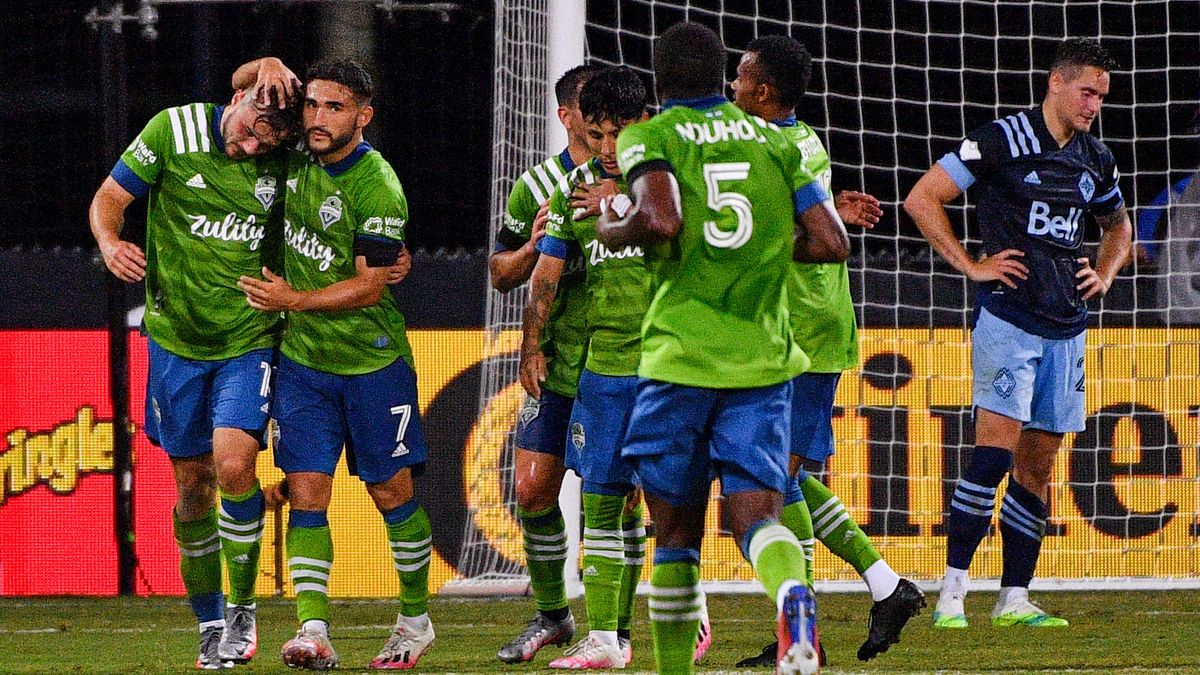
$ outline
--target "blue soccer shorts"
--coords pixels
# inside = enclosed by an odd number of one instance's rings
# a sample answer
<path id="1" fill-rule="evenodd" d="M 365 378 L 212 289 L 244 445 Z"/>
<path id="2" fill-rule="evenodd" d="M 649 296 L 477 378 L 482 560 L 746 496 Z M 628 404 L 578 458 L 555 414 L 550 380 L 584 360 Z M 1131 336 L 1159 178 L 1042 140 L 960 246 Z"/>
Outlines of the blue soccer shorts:
<path id="1" fill-rule="evenodd" d="M 842 375 L 838 373 L 804 373 L 792 379 L 792 400 L 791 411 L 792 419 L 791 454 L 823 464 L 835 452 L 832 423 L 832 415 L 837 386 Z"/>
<path id="2" fill-rule="evenodd" d="M 620 455 L 625 430 L 633 410 L 637 392 L 638 376 L 607 376 L 597 374 L 585 369 L 582 374 L 570 421 L 570 443 L 564 463 L 582 477 L 584 493 L 607 495 L 625 495 L 632 489 L 636 481 L 631 463 Z"/>
<path id="3" fill-rule="evenodd" d="M 632 462 L 643 489 L 649 494 L 677 506 L 701 503 L 707 499 L 713 474 L 720 478 L 722 494 L 767 490 L 783 493 L 789 480 L 788 468 L 791 437 L 791 381 L 762 388 L 723 390 L 692 387 L 641 378 L 638 384 L 637 396 L 621 455 Z"/>
<path id="4" fill-rule="evenodd" d="M 972 336 L 973 401 L 974 406 L 1023 422 L 1023 428 L 1059 433 L 1077 432 L 1085 429 L 1085 392 L 1084 379 L 1085 333 L 1066 339 L 1049 339 L 1031 334 L 981 308 Z"/>
<path id="5" fill-rule="evenodd" d="M 148 369 L 145 408 L 145 433 L 152 443 L 163 448 L 171 458 L 189 458 L 211 453 L 213 432 L 217 428 L 240 429 L 263 441 L 269 415 L 272 369 L 276 356 L 275 349 L 257 349 L 233 358 L 210 361 L 189 359 L 169 352 L 150 338 L 148 342 Z"/>
<path id="6" fill-rule="evenodd" d="M 310 368 L 281 355 L 277 378 L 274 412 L 280 438 L 275 448 L 275 465 L 286 473 L 313 472 L 333 475 L 344 445 L 349 471 L 367 484 L 386 482 L 402 469 L 410 467 L 415 478 L 422 472 L 427 455 L 418 402 L 416 375 L 403 357 L 377 371 L 359 375 L 337 375 Z"/>
<path id="7" fill-rule="evenodd" d="M 574 399 L 542 388 L 540 400 L 527 396 L 518 416 L 515 441 L 516 447 L 534 452 L 552 455 L 561 459 L 565 459 L 569 423 Z"/>

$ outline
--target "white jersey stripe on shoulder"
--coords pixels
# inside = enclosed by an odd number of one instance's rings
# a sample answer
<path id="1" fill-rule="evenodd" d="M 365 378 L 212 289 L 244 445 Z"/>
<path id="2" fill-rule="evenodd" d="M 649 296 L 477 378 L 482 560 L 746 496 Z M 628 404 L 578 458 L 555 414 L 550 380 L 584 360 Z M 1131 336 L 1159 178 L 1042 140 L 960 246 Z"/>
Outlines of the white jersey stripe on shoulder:
<path id="1" fill-rule="evenodd" d="M 1040 143 L 1025 112 L 1020 112 L 1017 115 L 1031 143 L 1032 151 L 1035 153 L 1041 153 Z"/>
<path id="2" fill-rule="evenodd" d="M 1016 158 L 1019 154 L 1019 150 L 1012 131 L 1009 127 L 1006 119 L 997 119 L 995 122 L 1002 128 L 1007 138 L 1011 156 Z"/>
<path id="3" fill-rule="evenodd" d="M 528 171 L 521 175 L 521 180 L 529 187 L 535 199 L 539 205 L 546 201 L 546 198 L 531 171 Z"/>
<path id="4" fill-rule="evenodd" d="M 179 109 L 183 119 L 185 130 L 185 135 L 187 142 L 187 152 L 197 152 L 198 146 L 196 135 L 195 123 L 192 116 L 190 106 L 185 106 Z"/>
<path id="5" fill-rule="evenodd" d="M 176 154 L 183 154 L 185 150 L 183 139 L 182 125 L 179 118 L 179 108 L 169 108 L 167 112 L 170 120 L 173 134 L 175 150 Z"/>
<path id="6" fill-rule="evenodd" d="M 206 119 L 204 111 L 204 104 L 200 103 L 194 103 L 195 117 L 197 121 L 200 141 L 200 147 L 203 152 L 209 152 L 211 147 L 209 133 L 209 126 Z"/>
<path id="7" fill-rule="evenodd" d="M 580 168 L 585 183 L 590 184 L 597 182 L 596 177 L 591 168 L 590 163 L 585 163 Z"/>
<path id="8" fill-rule="evenodd" d="M 1013 129 L 1016 138 L 1021 148 L 1021 154 L 1029 154 L 1029 148 L 1026 142 L 1025 132 L 1024 132 L 1018 119 L 1014 116 L 1011 115 L 1006 118 Z"/>
<path id="9" fill-rule="evenodd" d="M 557 158 L 551 158 L 541 165 L 546 168 L 558 183 L 559 182 L 566 178 L 566 174 L 559 165 Z"/>
<path id="10" fill-rule="evenodd" d="M 550 177 L 543 165 L 534 166 L 533 173 L 542 185 L 547 198 L 553 194 L 556 184 Z"/>

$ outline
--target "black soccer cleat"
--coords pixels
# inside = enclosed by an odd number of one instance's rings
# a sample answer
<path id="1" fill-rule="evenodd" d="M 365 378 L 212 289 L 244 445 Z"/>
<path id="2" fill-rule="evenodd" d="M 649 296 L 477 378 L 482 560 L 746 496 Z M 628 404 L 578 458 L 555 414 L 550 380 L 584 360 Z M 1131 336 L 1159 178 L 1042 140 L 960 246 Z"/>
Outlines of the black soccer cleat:
<path id="1" fill-rule="evenodd" d="M 774 668 L 776 664 L 778 645 L 776 641 L 764 647 L 761 654 L 743 659 L 735 664 L 735 667 L 742 668 L 765 667 Z M 827 659 L 823 644 L 818 643 L 818 660 L 821 667 L 827 666 Z"/>
<path id="2" fill-rule="evenodd" d="M 902 578 L 894 591 L 888 598 L 874 603 L 870 612 L 868 637 L 857 652 L 858 660 L 867 661 L 888 650 L 892 644 L 899 642 L 902 629 L 911 618 L 918 615 L 926 604 L 923 592 L 913 582 Z"/>

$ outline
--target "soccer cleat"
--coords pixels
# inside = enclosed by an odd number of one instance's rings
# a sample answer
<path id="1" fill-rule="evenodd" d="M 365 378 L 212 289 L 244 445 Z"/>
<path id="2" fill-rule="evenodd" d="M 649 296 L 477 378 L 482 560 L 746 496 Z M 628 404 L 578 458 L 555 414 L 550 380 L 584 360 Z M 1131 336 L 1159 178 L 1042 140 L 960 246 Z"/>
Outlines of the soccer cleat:
<path id="1" fill-rule="evenodd" d="M 589 635 L 575 644 L 565 652 L 563 657 L 553 660 L 549 665 L 550 669 L 591 670 L 622 669 L 626 666 L 626 662 L 620 649 L 605 643 L 600 640 Z"/>
<path id="2" fill-rule="evenodd" d="M 713 640 L 712 636 L 711 623 L 707 611 L 706 605 L 703 605 L 702 610 L 694 653 L 693 663 L 698 666 L 706 654 L 711 645 Z"/>
<path id="3" fill-rule="evenodd" d="M 743 659 L 734 665 L 739 668 L 766 667 L 773 668 L 776 664 L 776 660 L 778 648 L 778 642 L 774 642 L 764 647 L 760 654 Z M 827 657 L 823 645 L 818 641 L 818 659 L 819 663 L 822 668 L 828 665 Z"/>
<path id="4" fill-rule="evenodd" d="M 956 629 L 968 627 L 968 622 L 965 616 L 964 602 L 966 593 L 965 587 L 950 589 L 943 587 L 933 614 L 933 626 L 937 628 Z"/>
<path id="5" fill-rule="evenodd" d="M 429 651 L 435 640 L 435 633 L 431 622 L 427 621 L 424 630 L 413 629 L 402 617 L 397 623 L 391 635 L 378 655 L 370 662 L 369 667 L 373 669 L 411 669 L 415 667 L 422 656 Z"/>
<path id="6" fill-rule="evenodd" d="M 1067 620 L 1049 615 L 1043 610 L 1025 597 L 1013 599 L 1003 606 L 997 605 L 992 614 L 992 626 L 1021 626 L 1046 628 L 1066 627 L 1070 624 Z"/>
<path id="7" fill-rule="evenodd" d="M 860 647 L 857 653 L 858 660 L 867 661 L 888 650 L 892 644 L 899 642 L 901 632 L 909 619 L 917 615 L 926 604 L 923 592 L 909 580 L 902 578 L 893 593 L 885 599 L 874 603 L 871 609 L 870 614 L 867 639 Z"/>
<path id="8" fill-rule="evenodd" d="M 781 675 L 812 675 L 819 672 L 820 664 L 818 653 L 819 640 L 816 623 L 815 595 L 805 584 L 796 584 L 788 590 L 778 617 L 777 632 L 776 674 Z"/>
<path id="9" fill-rule="evenodd" d="M 221 658 L 219 648 L 224 630 L 219 626 L 214 626 L 203 629 L 200 633 L 199 653 L 195 668 L 203 670 L 212 670 L 232 668 L 234 663 Z"/>
<path id="10" fill-rule="evenodd" d="M 256 605 L 228 605 L 226 612 L 226 626 L 219 644 L 219 653 L 221 658 L 239 664 L 248 663 L 257 651 Z"/>
<path id="11" fill-rule="evenodd" d="M 576 628 L 573 616 L 569 613 L 560 621 L 554 620 L 539 612 L 527 624 L 521 633 L 497 652 L 497 658 L 506 663 L 528 662 L 533 659 L 537 652 L 547 644 L 560 645 L 569 644 L 574 636 Z"/>
<path id="12" fill-rule="evenodd" d="M 284 664 L 292 668 L 300 668 L 310 670 L 328 670 L 338 667 L 338 656 L 334 649 L 326 632 L 318 630 L 306 630 L 302 627 L 297 633 L 295 637 L 287 641 L 282 647 L 281 654 Z"/>
<path id="13" fill-rule="evenodd" d="M 626 665 L 630 664 L 632 661 L 632 642 L 630 638 L 618 637 L 618 643 L 622 655 L 625 661 Z"/>

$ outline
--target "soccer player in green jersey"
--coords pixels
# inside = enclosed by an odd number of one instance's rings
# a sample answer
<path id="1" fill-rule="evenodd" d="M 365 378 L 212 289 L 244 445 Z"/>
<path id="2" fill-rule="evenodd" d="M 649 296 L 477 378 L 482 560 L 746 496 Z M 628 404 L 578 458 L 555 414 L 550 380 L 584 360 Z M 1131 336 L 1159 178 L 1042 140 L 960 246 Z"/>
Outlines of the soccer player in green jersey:
<path id="1" fill-rule="evenodd" d="M 239 90 L 227 106 L 198 103 L 169 108 L 155 115 L 123 154 L 97 192 L 89 210 L 89 223 L 109 271 L 125 282 L 145 280 L 146 308 L 142 327 L 148 338 L 149 361 L 144 432 L 170 456 L 178 494 L 172 525 L 181 556 L 181 576 L 200 629 L 199 669 L 217 669 L 248 660 L 257 652 L 254 585 L 257 575 L 265 503 L 254 469 L 267 421 L 270 378 L 280 326 L 279 316 L 259 313 L 248 307 L 236 285 L 238 277 L 275 262 L 282 232 L 272 214 L 281 201 L 284 172 L 282 156 L 271 153 L 298 127 L 295 104 L 281 109 L 277 100 L 258 102 L 254 94 Z M 120 237 L 124 213 L 135 198 L 148 196 L 146 251 Z M 228 612 L 222 592 L 222 558 L 228 569 L 230 589 Z M 213 508 L 219 488 L 220 506 Z"/>
<path id="2" fill-rule="evenodd" d="M 335 468 L 344 445 L 351 472 L 358 475 L 382 515 L 401 589 L 401 608 L 394 630 L 370 668 L 412 669 L 436 637 L 427 610 L 431 533 L 428 515 L 414 497 L 413 482 L 423 469 L 427 454 L 420 421 L 416 379 L 403 317 L 385 286 L 403 243 L 408 212 L 404 191 L 390 165 L 362 138 L 363 128 L 372 120 L 373 81 L 363 68 L 350 60 L 316 65 L 305 76 L 304 124 L 308 154 L 294 153 L 288 161 L 284 277 L 263 268 L 263 280 L 246 275 L 239 281 L 249 305 L 266 313 L 287 312 L 287 328 L 282 339 L 274 413 L 280 430 L 274 458 L 286 474 L 291 504 L 287 541 L 290 575 L 295 587 L 300 631 L 282 647 L 283 662 L 294 667 L 325 669 L 337 666 L 338 657 L 329 641 L 328 584 L 334 556 L 327 516 Z"/>
<path id="3" fill-rule="evenodd" d="M 790 471 L 795 478 L 788 484 L 781 521 L 804 543 L 807 557 L 811 563 L 814 532 L 824 545 L 855 568 L 867 584 L 874 600 L 867 638 L 857 655 L 867 661 L 897 642 L 903 625 L 924 606 L 923 594 L 915 584 L 898 576 L 882 557 L 833 493 L 816 478 L 833 452 L 832 408 L 841 371 L 859 365 L 857 328 L 846 263 L 798 263 L 794 265 L 787 284 L 792 326 L 797 341 L 813 362 L 809 370 L 793 379 Z M 831 178 L 830 159 L 818 135 L 794 113 L 807 88 L 812 60 L 803 44 L 788 36 L 767 36 L 752 41 L 740 61 L 732 87 L 735 104 L 744 111 L 772 121 L 800 149 L 809 170 L 829 193 Z M 842 221 L 871 228 L 882 213 L 875 198 L 863 193 L 841 191 L 834 200 Z M 773 665 L 777 647 L 770 644 L 760 655 L 740 662 L 738 666 Z"/>
<path id="4" fill-rule="evenodd" d="M 791 379 L 808 368 L 809 360 L 792 335 L 785 291 L 792 261 L 844 262 L 850 242 L 826 192 L 805 167 L 799 150 L 776 127 L 733 106 L 723 97 L 724 46 L 713 30 L 685 22 L 669 29 L 655 42 L 653 61 L 663 112 L 651 120 L 625 128 L 619 137 L 618 160 L 630 187 L 633 204 L 623 218 L 607 208 L 597 226 L 599 239 L 610 251 L 641 245 L 650 275 L 650 305 L 642 325 L 638 392 L 621 453 L 634 464 L 657 528 L 650 611 L 659 673 L 690 673 L 699 612 L 699 556 L 712 471 L 721 479 L 724 511 L 742 551 L 778 608 L 779 672 L 809 673 L 818 671 L 815 600 L 807 581 L 805 554 L 797 537 L 778 521 L 789 477 Z"/>
<path id="5" fill-rule="evenodd" d="M 566 644 L 574 638 L 575 622 L 567 603 L 564 576 L 567 542 L 565 523 L 558 501 L 563 477 L 569 416 L 583 361 L 585 302 L 581 256 L 576 252 L 569 260 L 559 286 L 559 292 L 541 337 L 546 369 L 539 395 L 527 398 L 518 416 L 514 460 L 517 508 L 532 593 L 538 611 L 521 632 L 498 651 L 497 657 L 506 664 L 530 661 L 545 644 Z M 579 89 L 600 68 L 583 64 L 567 71 L 555 84 L 559 120 L 567 131 L 568 146 L 560 153 L 523 173 L 513 186 L 489 265 L 492 286 L 505 293 L 526 283 L 539 257 L 537 245 L 544 233 L 549 198 L 570 172 L 592 157 L 584 137 L 584 125 L 578 110 Z"/>
<path id="6" fill-rule="evenodd" d="M 530 303 L 524 313 L 521 382 L 532 397 L 538 395 L 543 358 L 540 339 L 568 260 L 575 251 L 583 251 L 586 280 L 587 352 L 571 416 L 571 443 L 564 463 L 583 478 L 584 537 L 583 578 L 590 631 L 588 635 L 549 666 L 558 669 L 607 669 L 627 666 L 632 600 L 644 558 L 645 536 L 631 465 L 620 457 L 620 442 L 635 394 L 641 323 L 648 301 L 648 281 L 640 247 L 632 246 L 611 252 L 595 239 L 596 216 L 569 204 L 576 187 L 614 179 L 622 192 L 613 199 L 628 201 L 616 160 L 616 143 L 620 129 L 645 118 L 646 91 L 638 75 L 626 68 L 606 68 L 589 79 L 578 95 L 589 148 L 596 156 L 568 174 L 565 185 L 556 189 L 550 199 L 545 234 L 538 243 L 540 257 L 532 273 Z M 636 509 L 625 517 L 627 495 L 632 495 Z"/>

